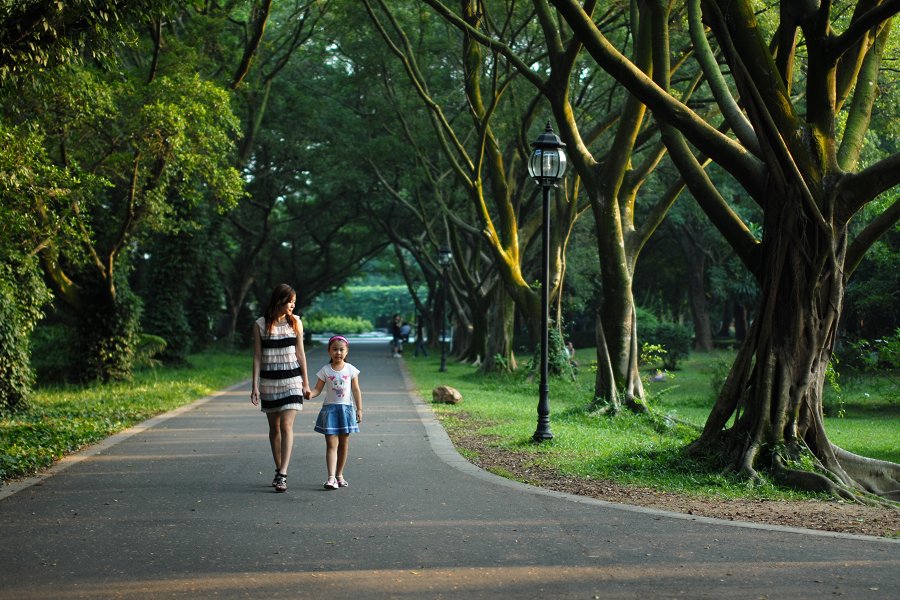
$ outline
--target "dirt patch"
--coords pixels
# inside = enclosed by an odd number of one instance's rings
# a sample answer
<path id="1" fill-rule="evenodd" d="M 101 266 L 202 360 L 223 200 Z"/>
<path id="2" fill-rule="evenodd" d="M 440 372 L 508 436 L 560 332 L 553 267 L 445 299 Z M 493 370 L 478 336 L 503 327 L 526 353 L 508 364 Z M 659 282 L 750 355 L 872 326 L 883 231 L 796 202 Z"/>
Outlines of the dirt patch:
<path id="1" fill-rule="evenodd" d="M 681 513 L 730 520 L 884 537 L 900 538 L 900 509 L 885 507 L 875 507 L 837 501 L 787 501 L 699 498 L 634 486 L 628 486 L 609 481 L 563 476 L 553 470 L 532 465 L 529 456 L 489 445 L 489 439 L 464 430 L 456 429 L 448 432 L 456 448 L 468 450 L 476 456 L 469 460 L 483 469 L 508 476 L 539 487 L 619 503 L 648 507 Z"/>

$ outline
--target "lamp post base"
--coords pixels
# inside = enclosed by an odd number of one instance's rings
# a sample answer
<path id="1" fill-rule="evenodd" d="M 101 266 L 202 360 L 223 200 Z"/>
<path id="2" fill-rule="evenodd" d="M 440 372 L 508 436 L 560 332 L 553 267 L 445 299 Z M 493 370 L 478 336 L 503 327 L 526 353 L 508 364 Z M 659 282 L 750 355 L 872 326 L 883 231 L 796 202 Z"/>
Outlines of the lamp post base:
<path id="1" fill-rule="evenodd" d="M 532 439 L 533 442 L 538 443 L 551 440 L 553 439 L 553 434 L 549 431 L 543 431 L 538 430 L 533 434 Z"/>

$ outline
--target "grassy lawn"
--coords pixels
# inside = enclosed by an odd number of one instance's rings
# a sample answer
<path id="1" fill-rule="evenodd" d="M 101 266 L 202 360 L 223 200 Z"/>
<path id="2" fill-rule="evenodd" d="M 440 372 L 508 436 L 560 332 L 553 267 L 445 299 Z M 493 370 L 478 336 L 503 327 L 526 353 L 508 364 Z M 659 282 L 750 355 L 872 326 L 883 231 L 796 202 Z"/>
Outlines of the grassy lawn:
<path id="1" fill-rule="evenodd" d="M 555 438 L 538 446 L 530 441 L 536 427 L 537 383 L 525 381 L 521 375 L 480 377 L 475 367 L 448 361 L 447 373 L 438 372 L 439 358 L 406 358 L 406 363 L 421 396 L 430 401 L 432 388 L 445 383 L 461 391 L 464 401 L 457 406 L 433 405 L 435 412 L 451 434 L 455 429 L 487 438 L 492 445 L 528 455 L 534 464 L 554 468 L 564 475 L 609 480 L 698 495 L 713 494 L 726 497 L 793 498 L 802 496 L 767 482 L 755 486 L 737 477 L 721 474 L 719 466 L 686 458 L 680 451 L 697 436 L 714 402 L 711 379 L 723 379 L 734 353 L 695 354 L 683 362 L 680 369 L 665 380 L 646 384 L 655 416 L 624 414 L 612 418 L 589 414 L 586 409 L 594 388 L 593 349 L 578 349 L 580 365 L 577 380 L 550 379 L 551 428 Z M 841 402 L 826 395 L 826 404 L 835 414 L 842 407 L 843 417 L 828 417 L 827 428 L 834 441 L 849 451 L 900 463 L 900 405 L 890 377 L 881 376 L 842 381 Z"/>
<path id="2" fill-rule="evenodd" d="M 249 377 L 251 368 L 248 353 L 207 352 L 189 357 L 189 366 L 178 368 L 156 368 L 136 372 L 133 381 L 104 385 L 75 386 L 71 385 L 39 388 L 32 399 L 28 410 L 11 414 L 0 412 L 0 481 L 32 474 L 51 465 L 54 461 L 87 445 L 94 443 L 156 415 L 189 403 Z"/>

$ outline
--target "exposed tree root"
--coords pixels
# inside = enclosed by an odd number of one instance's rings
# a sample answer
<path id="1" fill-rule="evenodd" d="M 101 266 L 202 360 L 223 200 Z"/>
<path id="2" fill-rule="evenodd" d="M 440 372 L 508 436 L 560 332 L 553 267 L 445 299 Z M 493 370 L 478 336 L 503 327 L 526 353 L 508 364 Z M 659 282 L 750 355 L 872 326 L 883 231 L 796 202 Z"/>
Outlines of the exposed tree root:
<path id="1" fill-rule="evenodd" d="M 864 503 L 863 499 L 856 494 L 847 487 L 834 481 L 825 475 L 811 471 L 788 468 L 779 455 L 773 455 L 773 462 L 772 475 L 778 483 L 799 490 L 820 493 L 825 493 L 839 497 L 849 501 Z"/>
<path id="2" fill-rule="evenodd" d="M 851 453 L 838 447 L 833 446 L 836 457 L 847 474 L 864 490 L 880 497 L 896 502 L 900 502 L 900 465 L 886 461 L 868 458 Z"/>
<path id="3" fill-rule="evenodd" d="M 758 445 L 748 441 L 745 446 L 733 454 L 733 458 L 726 468 L 726 472 L 737 473 L 754 482 L 760 481 L 760 474 L 754 466 L 761 460 L 768 463 L 767 455 L 771 460 L 770 467 L 763 469 L 780 485 L 802 491 L 828 494 L 834 497 L 863 505 L 889 507 L 900 509 L 900 465 L 856 455 L 831 445 L 838 463 L 833 470 L 825 465 L 803 444 L 799 446 L 779 446 L 780 450 L 772 451 L 768 445 Z M 727 456 L 727 436 L 722 436 L 717 444 L 700 444 L 696 441 L 686 449 L 688 455 L 698 456 L 702 455 Z M 811 468 L 791 466 L 803 457 L 812 461 Z"/>

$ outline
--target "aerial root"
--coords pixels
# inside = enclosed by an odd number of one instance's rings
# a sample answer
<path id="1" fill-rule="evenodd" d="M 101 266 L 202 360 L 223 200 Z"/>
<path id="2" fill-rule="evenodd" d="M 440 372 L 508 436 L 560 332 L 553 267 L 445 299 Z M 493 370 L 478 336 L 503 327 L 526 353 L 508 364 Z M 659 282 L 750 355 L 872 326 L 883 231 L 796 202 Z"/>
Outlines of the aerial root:
<path id="1" fill-rule="evenodd" d="M 851 490 L 848 486 L 838 483 L 822 473 L 788 468 L 783 462 L 780 456 L 776 455 L 773 458 L 773 476 L 781 484 L 797 489 L 812 492 L 818 492 L 830 494 L 852 502 L 867 504 L 870 503 L 855 490 Z"/>

